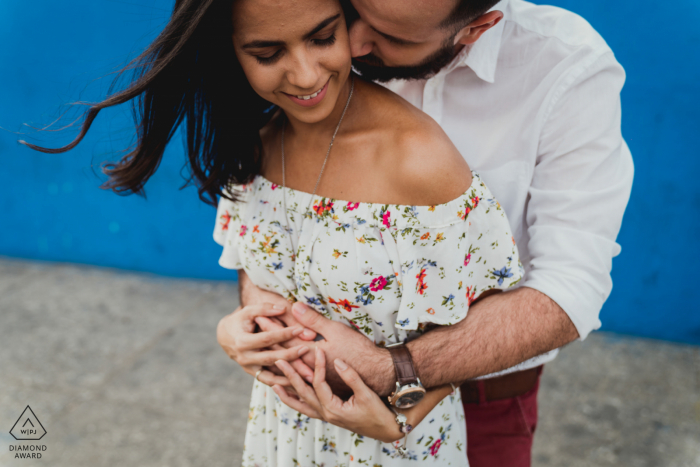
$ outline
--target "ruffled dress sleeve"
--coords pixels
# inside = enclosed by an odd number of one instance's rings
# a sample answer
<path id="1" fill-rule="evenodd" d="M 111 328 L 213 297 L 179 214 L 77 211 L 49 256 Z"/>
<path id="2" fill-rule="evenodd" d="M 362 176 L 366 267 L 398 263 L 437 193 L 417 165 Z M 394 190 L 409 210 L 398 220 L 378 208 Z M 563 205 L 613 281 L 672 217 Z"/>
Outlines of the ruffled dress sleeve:
<path id="1" fill-rule="evenodd" d="M 245 234 L 246 226 L 242 223 L 241 210 L 245 202 L 248 186 L 246 185 L 233 185 L 225 189 L 227 193 L 237 196 L 238 201 L 234 202 L 224 197 L 220 198 L 217 208 L 216 221 L 213 237 L 216 243 L 222 246 L 223 250 L 219 262 L 220 266 L 229 269 L 242 269 L 243 266 L 240 260 L 239 245 L 239 238 Z"/>
<path id="2" fill-rule="evenodd" d="M 493 289 L 506 290 L 520 281 L 524 274 L 513 235 L 504 211 L 478 176 L 474 173 L 474 179 L 469 190 L 458 199 L 433 207 L 414 207 L 396 213 L 394 225 L 389 221 L 392 245 L 398 258 L 402 293 L 399 309 L 396 315 L 396 327 L 407 331 L 422 328 L 427 323 L 442 325 L 455 324 L 466 317 L 470 305 L 485 292 Z"/>

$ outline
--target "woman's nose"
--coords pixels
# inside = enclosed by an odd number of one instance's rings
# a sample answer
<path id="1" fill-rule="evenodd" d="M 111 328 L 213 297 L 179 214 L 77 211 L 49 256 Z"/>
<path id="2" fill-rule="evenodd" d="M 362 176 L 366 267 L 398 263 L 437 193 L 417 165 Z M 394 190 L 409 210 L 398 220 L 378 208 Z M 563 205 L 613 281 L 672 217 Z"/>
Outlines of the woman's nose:
<path id="1" fill-rule="evenodd" d="M 303 90 L 314 91 L 319 84 L 319 75 L 315 60 L 303 53 L 296 56 L 292 66 L 287 73 L 287 78 L 291 85 Z"/>
<path id="2" fill-rule="evenodd" d="M 349 31 L 349 37 L 352 57 L 358 57 L 366 55 L 371 52 L 373 48 L 372 33 L 373 32 L 367 23 L 360 18 L 357 18 L 351 25 Z"/>

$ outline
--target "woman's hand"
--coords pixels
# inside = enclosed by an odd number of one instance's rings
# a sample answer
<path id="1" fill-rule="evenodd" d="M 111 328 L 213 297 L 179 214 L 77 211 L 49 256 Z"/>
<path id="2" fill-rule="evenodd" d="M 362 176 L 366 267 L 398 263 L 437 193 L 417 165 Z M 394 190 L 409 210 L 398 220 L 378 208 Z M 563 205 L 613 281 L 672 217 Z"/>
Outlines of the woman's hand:
<path id="1" fill-rule="evenodd" d="M 278 345 L 299 335 L 305 330 L 299 325 L 266 332 L 255 332 L 255 319 L 262 316 L 267 317 L 278 316 L 288 311 L 285 305 L 272 305 L 268 303 L 240 307 L 232 313 L 221 319 L 217 327 L 217 340 L 229 357 L 234 360 L 249 374 L 253 376 L 265 366 L 271 366 L 279 359 L 298 362 L 300 372 L 305 368 L 310 373 L 310 369 L 298 358 L 308 352 L 309 347 L 305 345 L 299 345 L 286 349 Z M 259 381 L 269 386 L 276 385 L 289 386 L 289 382 L 286 377 L 275 374 L 268 370 L 262 370 L 258 377 Z"/>
<path id="2" fill-rule="evenodd" d="M 275 363 L 285 375 L 298 395 L 299 399 L 289 395 L 280 385 L 274 385 L 273 390 L 286 405 L 312 418 L 320 419 L 358 434 L 389 443 L 398 440 L 404 436 L 395 420 L 395 415 L 362 380 L 357 372 L 340 359 L 334 359 L 335 369 L 343 380 L 352 390 L 353 394 L 346 402 L 334 394 L 325 379 L 326 366 L 325 353 L 317 346 L 315 357 L 315 365 L 313 387 L 307 385 L 301 377 L 287 361 L 280 360 Z"/>

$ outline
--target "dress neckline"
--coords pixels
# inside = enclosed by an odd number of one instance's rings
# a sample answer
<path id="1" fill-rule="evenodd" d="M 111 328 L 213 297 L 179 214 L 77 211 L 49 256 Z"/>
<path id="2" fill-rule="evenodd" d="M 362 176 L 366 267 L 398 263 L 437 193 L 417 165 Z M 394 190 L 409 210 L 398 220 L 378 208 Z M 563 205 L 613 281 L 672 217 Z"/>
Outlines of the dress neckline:
<path id="1" fill-rule="evenodd" d="M 324 200 L 339 204 L 373 207 L 374 206 L 391 206 L 396 208 L 423 209 L 428 209 L 433 210 L 440 207 L 447 207 L 454 204 L 459 204 L 465 197 L 470 199 L 474 189 L 481 185 L 482 182 L 478 174 L 471 170 L 472 178 L 472 182 L 465 192 L 453 199 L 443 203 L 432 205 L 420 205 L 396 204 L 373 202 L 359 202 L 334 198 L 318 194 L 312 195 L 312 193 L 288 187 L 284 187 L 273 182 L 260 174 L 255 175 L 255 179 L 259 179 L 263 185 L 273 190 L 280 189 L 285 189 L 291 192 L 308 197 L 314 196 L 320 200 Z"/>

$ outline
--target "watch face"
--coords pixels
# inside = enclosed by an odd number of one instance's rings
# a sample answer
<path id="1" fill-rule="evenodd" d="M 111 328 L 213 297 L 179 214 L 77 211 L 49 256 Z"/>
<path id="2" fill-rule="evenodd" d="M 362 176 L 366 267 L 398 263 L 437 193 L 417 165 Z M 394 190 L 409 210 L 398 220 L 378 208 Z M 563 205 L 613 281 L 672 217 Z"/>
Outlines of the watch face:
<path id="1" fill-rule="evenodd" d="M 416 389 L 407 391 L 399 396 L 396 401 L 395 406 L 398 408 L 408 408 L 412 407 L 422 400 L 425 394 L 425 391 L 420 389 Z"/>

